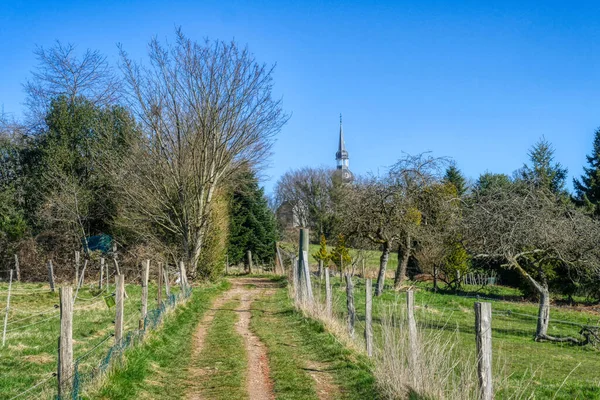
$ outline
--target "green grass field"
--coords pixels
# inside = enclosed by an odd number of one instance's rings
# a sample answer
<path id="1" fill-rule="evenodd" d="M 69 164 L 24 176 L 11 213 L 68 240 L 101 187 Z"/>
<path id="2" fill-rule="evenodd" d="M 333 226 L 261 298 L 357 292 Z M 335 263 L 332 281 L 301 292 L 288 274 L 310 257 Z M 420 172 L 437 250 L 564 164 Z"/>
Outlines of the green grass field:
<path id="1" fill-rule="evenodd" d="M 57 371 L 57 351 L 60 328 L 58 304 L 59 300 L 58 287 L 53 294 L 47 284 L 13 284 L 5 346 L 0 349 L 0 399 L 9 399 L 25 391 L 30 390 L 24 398 L 38 396 L 50 398 L 56 391 L 56 378 L 51 375 Z M 80 371 L 84 374 L 91 372 L 100 362 L 114 342 L 113 334 L 115 307 L 109 308 L 105 300 L 106 291 L 100 292 L 95 288 L 85 284 L 79 292 L 74 306 L 73 327 L 73 342 L 74 360 L 78 362 Z M 139 285 L 126 285 L 126 291 L 129 297 L 125 302 L 124 320 L 126 333 L 137 329 L 139 325 L 141 302 L 141 289 Z M 148 310 L 156 308 L 156 286 L 150 285 L 149 290 Z M 0 309 L 5 310 L 8 285 L 3 282 L 0 286 Z M 109 292 L 114 291 L 114 285 L 111 285 Z M 92 386 L 86 384 L 83 391 Z M 173 288 L 173 293 L 177 292 L 179 288 Z M 44 384 L 36 385 L 45 380 Z"/>
<path id="2" fill-rule="evenodd" d="M 539 343 L 533 341 L 536 324 L 537 305 L 532 303 L 482 299 L 491 302 L 493 311 L 492 329 L 495 369 L 503 370 L 508 379 L 505 389 L 498 394 L 496 398 L 506 398 L 516 388 L 528 383 L 537 398 L 575 399 L 600 399 L 600 351 L 590 346 L 583 347 L 549 342 Z M 424 334 L 441 331 L 445 334 L 454 336 L 459 349 L 467 354 L 475 355 L 474 316 L 473 305 L 478 299 L 442 293 L 433 293 L 429 284 L 415 283 L 417 291 L 415 295 L 416 319 Z M 578 327 L 569 323 L 597 325 L 600 317 L 597 313 L 552 307 L 549 333 L 556 336 L 567 335 L 578 337 Z M 405 305 L 405 293 L 387 289 L 381 297 L 374 299 L 373 315 L 376 338 L 379 330 L 382 316 L 394 305 L 402 309 Z M 357 331 L 361 333 L 364 328 L 364 280 L 355 277 L 355 298 L 358 317 Z M 338 279 L 334 279 L 335 309 L 340 316 L 345 315 L 346 297 Z M 518 290 L 501 287 L 489 287 L 477 294 L 491 297 L 518 296 Z M 481 288 L 466 287 L 467 294 L 476 290 Z"/>

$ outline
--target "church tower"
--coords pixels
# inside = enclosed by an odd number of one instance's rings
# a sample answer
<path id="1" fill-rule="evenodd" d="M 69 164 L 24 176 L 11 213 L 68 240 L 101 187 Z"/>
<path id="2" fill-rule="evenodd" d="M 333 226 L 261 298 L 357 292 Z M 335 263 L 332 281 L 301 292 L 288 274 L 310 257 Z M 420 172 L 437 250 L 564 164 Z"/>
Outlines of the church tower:
<path id="1" fill-rule="evenodd" d="M 343 132 L 342 120 L 342 116 L 340 113 L 340 120 L 339 141 L 338 150 L 336 153 L 337 169 L 339 174 L 341 174 L 342 180 L 345 182 L 351 182 L 354 178 L 352 173 L 349 169 L 349 155 L 346 149 L 345 144 Z"/>

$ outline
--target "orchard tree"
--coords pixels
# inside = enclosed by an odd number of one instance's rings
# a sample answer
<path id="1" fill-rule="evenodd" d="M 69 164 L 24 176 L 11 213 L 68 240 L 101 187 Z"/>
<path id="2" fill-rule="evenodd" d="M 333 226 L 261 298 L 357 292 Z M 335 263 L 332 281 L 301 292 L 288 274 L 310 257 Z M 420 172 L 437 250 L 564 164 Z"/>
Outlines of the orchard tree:
<path id="1" fill-rule="evenodd" d="M 464 210 L 464 222 L 463 243 L 475 258 L 501 262 L 504 268 L 516 270 L 523 280 L 529 284 L 539 297 L 538 323 L 535 336 L 536 340 L 569 341 L 575 343 L 580 343 L 577 339 L 552 337 L 548 333 L 548 326 L 550 318 L 550 299 L 549 284 L 551 278 L 560 267 L 573 276 L 597 272 L 600 267 L 600 250 L 597 245 L 600 234 L 600 223 L 594 220 L 563 200 L 562 196 L 543 185 L 538 185 L 534 182 L 519 181 L 507 187 L 496 187 L 483 192 L 475 191 Z"/>

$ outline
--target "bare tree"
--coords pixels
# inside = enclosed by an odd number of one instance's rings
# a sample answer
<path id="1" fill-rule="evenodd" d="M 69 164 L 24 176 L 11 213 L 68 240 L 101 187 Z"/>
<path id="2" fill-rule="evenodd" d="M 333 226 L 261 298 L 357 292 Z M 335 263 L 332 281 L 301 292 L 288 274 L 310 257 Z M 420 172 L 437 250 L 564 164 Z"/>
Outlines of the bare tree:
<path id="1" fill-rule="evenodd" d="M 516 182 L 511 185 L 488 189 L 483 192 L 475 192 L 465 208 L 464 224 L 465 228 L 464 237 L 465 245 L 476 257 L 503 262 L 505 268 L 516 270 L 539 296 L 539 308 L 537 328 L 535 336 L 536 340 L 569 341 L 575 343 L 580 342 L 573 338 L 558 338 L 548 335 L 548 326 L 550 315 L 549 275 L 560 266 L 566 267 L 573 275 L 584 272 L 597 271 L 600 267 L 600 257 L 599 250 L 600 224 L 584 214 L 559 196 L 544 188 L 537 188 L 524 182 Z"/>
<path id="2" fill-rule="evenodd" d="M 120 82 L 104 55 L 97 51 L 88 49 L 79 58 L 76 54 L 76 47 L 72 44 L 63 44 L 57 40 L 55 45 L 49 48 L 38 47 L 34 52 L 38 63 L 36 68 L 32 73 L 32 78 L 25 83 L 24 88 L 27 94 L 28 116 L 34 126 L 42 125 L 51 101 L 59 96 L 66 96 L 72 103 L 77 96 L 84 97 L 95 105 L 104 106 L 117 102 L 121 87 Z"/>
<path id="3" fill-rule="evenodd" d="M 281 101 L 272 98 L 273 68 L 258 64 L 247 49 L 239 47 L 235 42 L 227 43 L 219 41 L 198 43 L 190 40 L 178 29 L 174 45 L 164 45 L 154 38 L 149 44 L 149 66 L 135 64 L 121 48 L 122 63 L 128 90 L 128 100 L 144 131 L 144 138 L 129 156 L 121 161 L 123 174 L 118 177 L 126 205 L 122 222 L 147 240 L 163 241 L 166 236 L 193 266 L 197 266 L 208 226 L 211 204 L 218 189 L 226 184 L 241 168 L 261 166 L 269 154 L 275 136 L 288 119 L 281 109 Z"/>

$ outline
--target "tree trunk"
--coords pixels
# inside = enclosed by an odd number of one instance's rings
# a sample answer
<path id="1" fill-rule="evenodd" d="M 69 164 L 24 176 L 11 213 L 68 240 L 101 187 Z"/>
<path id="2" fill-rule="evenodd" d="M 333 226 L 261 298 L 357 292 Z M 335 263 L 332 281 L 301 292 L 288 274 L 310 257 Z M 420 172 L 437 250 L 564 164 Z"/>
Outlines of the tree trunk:
<path id="1" fill-rule="evenodd" d="M 380 257 L 380 267 L 377 282 L 375 294 L 376 296 L 380 296 L 383 291 L 385 280 L 385 275 L 390 252 L 390 245 L 389 241 L 385 241 L 383 245 L 382 253 Z"/>
<path id="2" fill-rule="evenodd" d="M 395 277 L 394 284 L 394 288 L 398 289 L 406 278 L 407 267 L 410 256 L 411 242 L 411 237 L 407 233 L 405 240 L 405 245 L 401 256 L 400 252 L 403 246 L 399 246 L 398 251 L 398 255 L 399 261 Z"/>
<path id="3" fill-rule="evenodd" d="M 538 291 L 540 299 L 536 332 L 536 340 L 543 339 L 547 338 L 549 319 L 550 313 L 550 296 L 549 291 L 547 287 L 540 287 Z"/>
<path id="4" fill-rule="evenodd" d="M 433 270 L 433 289 L 436 294 L 438 289 L 437 278 L 437 265 L 438 264 L 434 263 Z"/>

